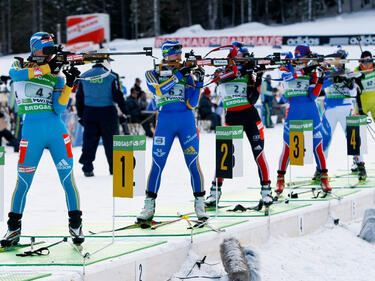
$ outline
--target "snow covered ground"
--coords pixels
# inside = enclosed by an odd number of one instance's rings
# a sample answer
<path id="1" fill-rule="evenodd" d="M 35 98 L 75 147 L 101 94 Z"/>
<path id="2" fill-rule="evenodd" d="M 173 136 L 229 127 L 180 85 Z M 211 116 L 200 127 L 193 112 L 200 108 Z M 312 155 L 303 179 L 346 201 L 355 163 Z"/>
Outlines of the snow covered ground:
<path id="1" fill-rule="evenodd" d="M 359 231 L 359 222 L 349 225 L 349 230 L 342 227 L 325 226 L 316 233 L 304 237 L 292 238 L 274 237 L 266 244 L 256 248 L 261 260 L 261 270 L 262 280 L 375 280 L 375 270 L 373 263 L 375 256 L 374 246 L 358 239 L 356 235 Z M 23 229 L 31 230 L 56 225 L 67 224 L 67 214 L 64 194 L 51 158 L 46 150 L 40 163 L 28 196 L 23 221 Z M 174 35 L 187 36 L 231 34 L 324 34 L 371 33 L 374 25 L 375 10 L 332 18 L 323 19 L 315 22 L 290 25 L 269 27 L 255 23 L 248 24 L 225 30 L 205 31 L 196 26 L 178 31 Z M 84 178 L 79 162 L 80 148 L 74 148 L 74 171 L 81 198 L 81 204 L 85 221 L 98 221 L 111 220 L 112 212 L 112 179 L 109 175 L 107 164 L 102 147 L 99 147 L 95 164 L 95 178 Z M 189 176 L 178 141 L 175 141 L 166 165 L 156 206 L 178 202 L 185 203 L 193 199 Z M 132 86 L 136 77 L 143 79 L 145 70 L 152 67 L 152 59 L 142 56 L 133 56 L 129 57 L 116 57 L 113 63 L 113 70 L 126 77 L 125 82 L 128 89 Z M 246 187 L 259 185 L 257 171 L 248 142 L 244 140 L 244 160 L 245 166 L 244 177 L 224 182 L 224 192 L 241 189 Z M 276 183 L 276 172 L 282 147 L 282 125 L 278 125 L 273 129 L 266 129 L 265 149 L 270 169 L 272 182 Z M 200 147 L 200 162 L 203 172 L 207 191 L 214 174 L 214 147 L 215 135 L 202 133 Z M 348 168 L 348 161 L 346 154 L 346 140 L 342 129 L 337 127 L 333 140 L 328 161 L 328 169 Z M 5 211 L 9 211 L 9 203 L 16 181 L 17 155 L 7 146 L 5 173 Z M 119 50 L 138 50 L 144 46 L 153 46 L 153 39 L 149 38 L 135 41 L 118 40 L 113 41 L 110 46 Z M 116 199 L 116 213 L 142 208 L 143 196 L 132 199 Z M 312 175 L 315 169 L 313 165 L 292 168 L 292 175 Z M 8 72 L 13 56 L 0 57 L 0 73 L 4 74 Z M 276 51 L 270 47 L 257 47 L 251 50 L 260 57 Z M 146 161 L 147 173 L 151 163 L 151 152 L 152 141 L 147 139 Z M 368 137 L 369 153 L 365 160 L 370 160 L 375 153 L 374 140 Z M 359 57 L 360 53 L 358 46 L 345 47 L 351 57 Z M 313 51 L 325 54 L 331 53 L 335 47 L 312 47 Z M 220 265 L 214 270 L 206 270 L 207 274 L 220 274 Z M 209 49 L 197 48 L 197 54 L 206 54 Z M 1 221 L 0 233 L 5 233 L 6 223 Z M 291 51 L 293 47 L 283 47 L 281 51 Z M 159 49 L 153 50 L 156 56 L 160 57 Z M 374 46 L 365 47 L 375 53 Z M 354 67 L 356 63 L 351 63 L 348 67 Z M 146 88 L 144 81 L 141 87 Z M 185 273 L 189 264 L 184 267 Z"/>
<path id="2" fill-rule="evenodd" d="M 296 238 L 278 237 L 271 238 L 266 244 L 257 247 L 251 246 L 258 256 L 260 263 L 260 269 L 259 274 L 262 281 L 271 281 L 275 280 L 286 281 L 330 281 L 334 280 L 347 281 L 351 280 L 362 281 L 367 281 L 374 280 L 375 274 L 375 269 L 373 266 L 373 260 L 375 257 L 375 245 L 367 243 L 356 236 L 359 232 L 361 226 L 359 222 L 355 222 L 334 227 L 333 223 L 329 223 L 316 232 L 312 234 Z M 180 271 L 174 274 L 170 281 L 175 281 L 182 280 L 177 277 L 187 277 L 202 276 L 191 280 L 203 281 L 210 280 L 206 277 L 222 277 L 213 280 L 228 281 L 227 277 L 220 260 L 216 261 L 209 260 L 206 264 L 202 264 L 200 269 L 193 264 L 204 257 L 198 256 L 193 252 L 190 252 L 188 257 Z"/>

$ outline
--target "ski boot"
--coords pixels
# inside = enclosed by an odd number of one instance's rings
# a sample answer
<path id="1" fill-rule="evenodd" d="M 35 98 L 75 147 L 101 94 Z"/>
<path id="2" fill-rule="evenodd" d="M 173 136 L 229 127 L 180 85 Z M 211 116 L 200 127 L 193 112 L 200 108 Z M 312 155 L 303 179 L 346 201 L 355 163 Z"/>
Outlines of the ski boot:
<path id="1" fill-rule="evenodd" d="M 92 171 L 88 172 L 84 172 L 84 176 L 87 177 L 94 177 L 94 172 Z"/>
<path id="2" fill-rule="evenodd" d="M 262 198 L 263 204 L 267 207 L 271 205 L 273 203 L 274 199 L 272 195 L 272 191 L 270 185 L 270 181 L 266 182 L 262 182 L 261 192 L 260 193 Z"/>
<path id="3" fill-rule="evenodd" d="M 82 218 L 81 220 L 82 213 L 79 209 L 74 211 L 70 211 L 68 212 L 69 218 L 69 232 L 72 238 L 73 244 L 80 246 L 84 241 L 85 239 L 82 230 Z"/>
<path id="4" fill-rule="evenodd" d="M 358 172 L 358 156 L 354 156 L 356 157 L 353 157 L 353 163 L 351 169 L 352 174 L 357 174 Z"/>
<path id="5" fill-rule="evenodd" d="M 197 218 L 201 221 L 205 221 L 205 220 L 209 219 L 209 215 L 206 213 L 204 199 L 204 192 L 199 192 L 201 193 L 194 193 L 195 198 L 194 203 L 194 207 Z"/>
<path id="6" fill-rule="evenodd" d="M 361 181 L 365 181 L 367 177 L 367 175 L 365 167 L 365 163 L 363 162 L 359 163 L 358 164 L 358 180 Z"/>
<path id="7" fill-rule="evenodd" d="M 278 197 L 280 197 L 280 196 L 283 191 L 285 184 L 285 175 L 286 171 L 284 171 L 278 170 L 277 182 L 275 192 L 276 192 Z"/>
<path id="8" fill-rule="evenodd" d="M 0 242 L 1 243 L 1 247 L 9 247 L 17 245 L 20 239 L 21 231 L 21 222 L 22 214 L 19 214 L 11 212 L 8 214 L 9 218 L 7 223 L 8 227 L 8 228 L 7 232 L 4 237 Z"/>
<path id="9" fill-rule="evenodd" d="M 137 217 L 137 222 L 140 224 L 142 228 L 146 228 L 146 225 L 150 224 L 154 216 L 155 212 L 155 206 L 156 194 L 154 193 L 149 193 L 149 191 L 146 195 L 145 201 L 144 202 L 144 206 L 141 212 Z"/>
<path id="10" fill-rule="evenodd" d="M 332 191 L 332 187 L 331 189 L 329 182 L 328 170 L 326 169 L 322 169 L 321 172 L 321 187 L 323 191 L 323 192 L 328 193 Z"/>
<path id="11" fill-rule="evenodd" d="M 320 171 L 317 167 L 314 174 L 314 176 L 312 178 L 312 182 L 315 183 L 320 183 L 321 179 L 321 172 L 322 174 L 321 169 Z"/>
<path id="12" fill-rule="evenodd" d="M 214 180 L 210 189 L 210 195 L 206 198 L 205 203 L 204 201 L 206 207 L 216 207 L 216 199 L 217 197 L 217 202 L 218 204 L 222 193 L 221 190 L 221 184 L 219 182 L 217 188 L 216 185 L 217 184 Z"/>

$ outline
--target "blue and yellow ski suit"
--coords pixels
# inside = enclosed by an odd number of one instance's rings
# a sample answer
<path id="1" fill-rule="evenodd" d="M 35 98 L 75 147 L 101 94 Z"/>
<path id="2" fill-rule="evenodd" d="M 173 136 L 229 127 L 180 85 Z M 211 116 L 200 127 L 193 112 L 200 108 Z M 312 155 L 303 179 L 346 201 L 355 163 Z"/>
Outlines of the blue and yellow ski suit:
<path id="1" fill-rule="evenodd" d="M 11 212 L 22 214 L 25 207 L 27 193 L 30 187 L 40 159 L 45 148 L 49 149 L 59 175 L 61 183 L 65 191 L 68 211 L 80 210 L 79 194 L 73 176 L 73 158 L 70 138 L 64 124 L 61 119 L 60 114 L 66 109 L 71 91 L 71 88 L 66 85 L 63 78 L 56 75 L 52 74 L 48 63 L 40 66 L 32 63 L 24 63 L 18 60 L 12 64 L 9 74 L 13 80 L 14 86 L 14 92 L 18 106 L 18 114 L 24 114 L 24 124 L 22 130 L 22 139 L 20 143 L 20 149 L 18 165 L 18 177 L 11 204 Z"/>
<path id="2" fill-rule="evenodd" d="M 148 87 L 154 95 L 158 109 L 157 123 L 153 141 L 152 156 L 152 165 L 147 184 L 147 194 L 155 198 L 160 186 L 162 172 L 175 137 L 177 136 L 180 142 L 184 155 L 186 164 L 190 172 L 193 191 L 195 196 L 200 196 L 204 195 L 204 182 L 198 159 L 199 151 L 199 133 L 195 121 L 193 110 L 198 104 L 203 83 L 201 82 L 195 82 L 191 76 L 183 77 L 181 73 L 176 70 L 172 73 L 170 70 L 164 77 L 158 69 L 147 71 L 145 74 Z"/>

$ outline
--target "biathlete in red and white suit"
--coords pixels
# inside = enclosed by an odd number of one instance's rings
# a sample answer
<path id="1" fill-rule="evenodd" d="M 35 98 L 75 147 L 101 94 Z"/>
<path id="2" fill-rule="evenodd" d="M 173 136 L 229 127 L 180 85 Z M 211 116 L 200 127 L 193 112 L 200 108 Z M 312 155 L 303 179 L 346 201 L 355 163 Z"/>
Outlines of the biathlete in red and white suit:
<path id="1" fill-rule="evenodd" d="M 259 96 L 257 88 L 261 83 L 262 73 L 257 74 L 257 82 L 253 78 L 253 70 L 247 68 L 247 62 L 236 66 L 238 70 L 238 74 L 231 79 L 219 80 L 218 90 L 226 110 L 225 118 L 225 122 L 227 126 L 242 125 L 251 146 L 254 158 L 258 167 L 258 171 L 261 187 L 261 193 L 262 199 L 265 204 L 271 204 L 273 201 L 270 184 L 268 164 L 264 152 L 264 127 L 257 110 L 254 106 Z M 212 182 L 212 186 L 210 190 L 210 194 L 205 202 L 207 207 L 216 206 L 216 197 L 218 201 L 221 195 L 221 188 L 223 181 L 222 177 Z M 243 43 L 233 42 L 233 48 L 228 56 L 229 58 L 240 58 L 249 56 L 248 48 L 243 47 Z M 225 77 L 232 71 L 227 68 L 225 73 L 219 76 Z"/>

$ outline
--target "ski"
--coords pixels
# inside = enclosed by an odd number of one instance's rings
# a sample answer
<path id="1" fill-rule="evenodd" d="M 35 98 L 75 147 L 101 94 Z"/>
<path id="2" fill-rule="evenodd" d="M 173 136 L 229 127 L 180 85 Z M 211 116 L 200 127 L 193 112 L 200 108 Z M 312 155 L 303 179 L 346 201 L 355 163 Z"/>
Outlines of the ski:
<path id="1" fill-rule="evenodd" d="M 265 204 L 263 200 L 261 198 L 259 201 L 257 205 L 252 206 L 248 207 L 244 207 L 244 206 L 240 204 L 237 205 L 232 209 L 226 211 L 235 212 L 239 211 L 241 212 L 245 212 L 248 210 L 260 212 L 263 208 L 264 206 L 265 212 L 265 216 L 269 216 L 270 206 L 277 204 L 283 203 L 287 204 L 289 203 L 289 199 L 284 199 L 280 200 L 279 197 L 280 196 L 276 196 L 274 197 L 273 198 L 273 202 L 270 204 Z"/>
<path id="2" fill-rule="evenodd" d="M 194 229 L 203 228 L 206 224 L 207 226 L 208 220 L 201 220 L 203 221 L 198 220 L 192 221 L 194 220 L 185 220 L 188 222 L 189 226 L 187 229 L 196 230 Z M 194 222 L 194 224 L 191 223 Z"/>
<path id="3" fill-rule="evenodd" d="M 155 220 L 149 221 L 135 222 L 135 223 L 111 230 L 106 230 L 95 232 L 89 230 L 89 233 L 93 235 L 107 233 L 111 233 L 112 231 L 116 232 L 129 229 L 133 229 L 140 228 L 145 229 L 149 228 L 153 229 L 153 230 L 166 225 L 182 220 L 186 216 L 188 219 L 188 214 L 184 215 L 178 215 L 182 217 L 180 217 L 172 220 L 164 221 L 153 221 Z"/>
<path id="4" fill-rule="evenodd" d="M 161 221 L 156 224 L 151 226 L 151 229 L 155 230 L 156 229 L 160 227 L 174 223 L 180 221 L 184 219 L 188 219 L 189 217 L 185 215 L 181 215 L 180 217 L 173 220 L 163 221 Z"/>
<path id="5" fill-rule="evenodd" d="M 212 230 L 219 233 L 220 232 L 224 232 L 225 230 L 218 227 L 211 226 L 213 225 L 209 223 L 209 219 L 207 220 L 202 220 L 204 221 L 196 220 L 190 220 L 190 221 L 195 223 L 195 225 L 189 226 L 188 229 L 195 229 L 205 227 L 207 227 Z"/>
<path id="6" fill-rule="evenodd" d="M 214 211 L 216 211 L 216 206 L 207 207 L 206 205 L 205 209 L 207 212 Z M 218 206 L 217 209 L 221 209 L 225 208 L 230 207 L 230 205 L 226 205 L 224 206 Z"/>
<path id="7" fill-rule="evenodd" d="M 351 188 L 355 188 L 360 187 L 360 185 L 365 183 L 366 182 L 366 178 L 365 180 L 358 180 L 358 182 L 356 182 L 356 183 L 349 186 Z"/>
<path id="8" fill-rule="evenodd" d="M 320 184 L 316 182 L 311 179 L 306 179 L 304 180 L 298 180 L 289 182 L 285 185 L 288 187 L 299 187 L 305 185 L 309 185 Z"/>
<path id="9" fill-rule="evenodd" d="M 289 199 L 285 198 L 286 199 L 279 199 L 281 198 L 277 195 L 273 197 L 273 200 L 271 204 L 264 204 L 265 209 L 264 214 L 265 212 L 265 216 L 269 216 L 270 214 L 270 207 L 274 205 L 280 204 L 282 203 L 287 204 L 289 203 Z"/>
<path id="10" fill-rule="evenodd" d="M 305 191 L 297 192 L 291 191 L 287 196 L 292 199 L 296 199 L 300 197 L 298 196 L 304 194 L 309 193 L 311 192 L 314 197 L 314 193 L 316 189 L 317 188 L 312 188 L 310 189 Z"/>
<path id="11" fill-rule="evenodd" d="M 74 250 L 78 252 L 83 258 L 88 258 L 90 257 L 90 253 L 84 250 L 83 246 L 78 244 L 76 244 L 72 242 L 68 242 Z"/>
<path id="12" fill-rule="evenodd" d="M 305 185 L 320 185 L 320 180 L 306 179 L 302 179 L 304 180 L 295 180 L 290 182 L 286 184 L 286 186 L 291 187 L 297 188 L 302 187 Z M 331 179 L 333 178 L 329 177 L 329 181 L 333 180 Z M 336 177 L 335 175 L 334 178 Z"/>
<path id="13" fill-rule="evenodd" d="M 244 207 L 243 205 L 239 204 L 238 204 L 232 209 L 226 210 L 229 212 L 238 212 L 238 211 L 242 212 L 246 212 L 248 210 L 256 211 L 260 211 L 263 207 L 264 201 L 260 199 L 257 205 L 252 206 L 248 207 Z"/>
<path id="14" fill-rule="evenodd" d="M 39 242 L 23 244 L 18 244 L 7 247 L 0 247 L 0 253 L 2 252 L 6 252 L 15 250 L 29 247 L 45 243 L 45 241 L 41 241 Z"/>
<path id="15" fill-rule="evenodd" d="M 322 190 L 319 191 L 315 193 L 316 192 L 313 192 L 314 196 L 311 198 L 317 199 L 322 198 L 326 198 L 327 196 L 331 196 L 331 197 L 340 201 L 343 197 L 338 195 L 334 192 L 332 191 L 326 192 Z"/>
<path id="16" fill-rule="evenodd" d="M 144 221 L 140 222 L 136 222 L 132 224 L 127 225 L 123 227 L 117 228 L 113 230 L 106 230 L 95 232 L 89 230 L 88 232 L 93 235 L 107 233 L 116 232 L 129 229 L 142 228 L 149 228 L 153 226 L 154 225 L 160 224 L 160 222 L 152 221 Z"/>

